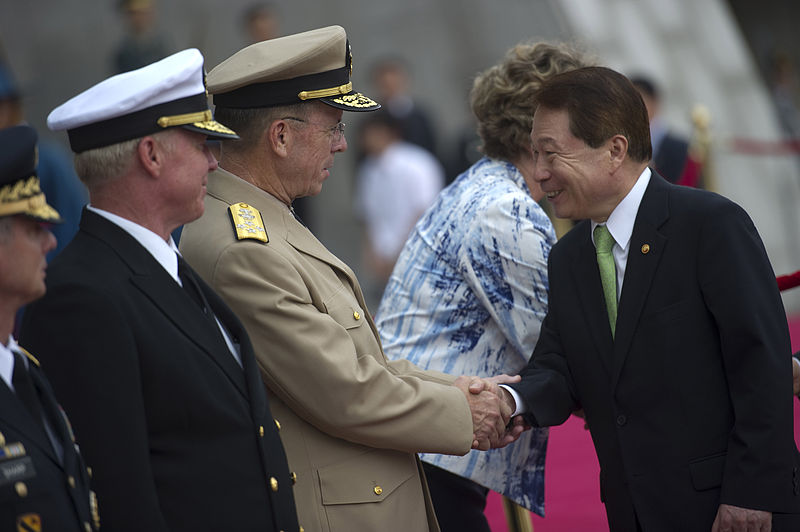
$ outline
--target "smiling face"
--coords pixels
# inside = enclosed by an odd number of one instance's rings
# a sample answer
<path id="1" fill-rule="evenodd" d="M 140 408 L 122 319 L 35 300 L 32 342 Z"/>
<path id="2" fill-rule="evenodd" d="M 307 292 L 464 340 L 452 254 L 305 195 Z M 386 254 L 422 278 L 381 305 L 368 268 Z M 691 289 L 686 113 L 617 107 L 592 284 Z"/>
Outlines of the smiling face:
<path id="1" fill-rule="evenodd" d="M 620 195 L 620 184 L 614 177 L 616 166 L 613 160 L 613 139 L 595 148 L 590 147 L 582 140 L 574 136 L 570 130 L 568 112 L 564 109 L 554 109 L 539 107 L 534 115 L 531 137 L 534 163 L 534 180 L 538 182 L 558 217 L 576 220 L 589 218 L 598 221 L 605 221 L 624 194 Z"/>
<path id="2" fill-rule="evenodd" d="M 46 254 L 56 246 L 56 238 L 43 224 L 23 216 L 14 216 L 3 221 L 4 227 L 0 228 L 0 297 L 17 308 L 41 297 L 45 292 L 45 284 Z"/>
<path id="3" fill-rule="evenodd" d="M 334 133 L 335 127 L 341 120 L 344 111 L 319 103 L 313 103 L 313 108 L 303 122 L 297 121 L 290 121 L 286 122 L 296 131 L 296 140 L 291 149 L 291 160 L 289 167 L 293 169 L 293 174 L 291 178 L 286 180 L 286 186 L 292 199 L 319 194 L 322 189 L 322 184 L 330 176 L 330 169 L 334 163 L 334 157 L 337 152 L 344 152 L 347 148 L 347 142 L 343 134 L 339 137 Z"/>

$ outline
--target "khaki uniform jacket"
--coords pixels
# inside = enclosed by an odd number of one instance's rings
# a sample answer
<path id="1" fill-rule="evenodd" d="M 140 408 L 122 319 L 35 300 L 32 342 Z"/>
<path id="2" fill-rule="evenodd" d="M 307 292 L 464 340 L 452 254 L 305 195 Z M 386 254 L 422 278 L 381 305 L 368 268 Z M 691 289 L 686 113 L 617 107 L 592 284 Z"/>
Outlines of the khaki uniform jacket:
<path id="1" fill-rule="evenodd" d="M 184 257 L 239 315 L 251 337 L 291 468 L 297 474 L 295 497 L 301 526 L 307 531 L 413 531 L 438 530 L 426 483 L 414 452 L 465 454 L 473 441 L 470 409 L 461 391 L 452 385 L 453 376 L 422 370 L 406 361 L 389 361 L 383 353 L 377 330 L 366 308 L 360 286 L 351 269 L 332 254 L 292 214 L 285 204 L 232 174 L 219 169 L 210 175 L 204 217 L 185 227 L 179 244 Z M 238 210 L 242 201 L 261 214 L 268 242 L 237 238 L 229 209 L 232 204 Z"/>

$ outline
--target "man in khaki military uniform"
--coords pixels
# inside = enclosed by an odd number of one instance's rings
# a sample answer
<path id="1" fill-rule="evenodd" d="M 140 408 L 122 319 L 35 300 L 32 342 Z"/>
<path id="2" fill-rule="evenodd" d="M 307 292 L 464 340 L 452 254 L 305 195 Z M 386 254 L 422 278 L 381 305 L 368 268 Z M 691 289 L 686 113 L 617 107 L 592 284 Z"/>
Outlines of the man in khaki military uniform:
<path id="1" fill-rule="evenodd" d="M 424 531 L 438 528 L 416 452 L 465 454 L 472 446 L 485 449 L 511 442 L 522 427 L 505 432 L 509 411 L 501 411 L 491 382 L 481 394 L 468 393 L 470 379 L 421 370 L 405 361 L 387 361 L 357 280 L 351 269 L 329 252 L 293 214 L 291 203 L 296 198 L 319 193 L 337 152 L 347 149 L 341 119 L 343 111 L 372 111 L 380 105 L 351 89 L 352 56 L 344 29 L 334 26 L 250 45 L 210 71 L 207 81 L 220 120 L 230 121 L 242 140 L 222 145 L 220 169 L 210 175 L 204 216 L 184 228 L 180 246 L 184 256 L 240 316 L 252 338 L 291 469 L 297 473 L 295 493 L 300 523 L 306 531 Z"/>

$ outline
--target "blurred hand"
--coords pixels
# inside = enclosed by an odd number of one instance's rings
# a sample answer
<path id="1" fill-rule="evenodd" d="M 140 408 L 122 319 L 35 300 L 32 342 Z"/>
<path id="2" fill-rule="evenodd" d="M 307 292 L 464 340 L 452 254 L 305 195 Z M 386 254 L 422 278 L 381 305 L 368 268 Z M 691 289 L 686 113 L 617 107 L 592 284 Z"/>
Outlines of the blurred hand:
<path id="1" fill-rule="evenodd" d="M 712 526 L 712 532 L 771 532 L 772 514 L 769 512 L 744 508 L 723 504 L 721 504 Z"/>

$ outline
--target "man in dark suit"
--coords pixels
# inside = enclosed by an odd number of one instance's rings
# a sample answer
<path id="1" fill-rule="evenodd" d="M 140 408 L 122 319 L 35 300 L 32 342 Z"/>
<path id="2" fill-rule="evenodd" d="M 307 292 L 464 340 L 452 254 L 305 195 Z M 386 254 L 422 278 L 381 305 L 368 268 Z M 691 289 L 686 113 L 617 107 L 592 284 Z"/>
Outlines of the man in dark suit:
<path id="1" fill-rule="evenodd" d="M 46 201 L 36 174 L 37 133 L 27 125 L 0 130 L 0 530 L 86 532 L 98 529 L 99 521 L 96 498 L 89 488 L 89 473 L 79 453 L 67 421 L 36 359 L 17 344 L 11 335 L 17 310 L 45 293 L 46 254 L 56 246 L 56 239 L 45 225 L 61 222 L 61 217 Z"/>
<path id="2" fill-rule="evenodd" d="M 206 137 L 235 138 L 235 133 L 213 120 L 206 102 L 201 53 L 191 48 L 144 68 L 104 80 L 56 109 L 47 117 L 50 129 L 68 131 L 78 173 L 89 189 L 90 205 L 84 210 L 78 234 L 51 266 L 47 296 L 26 311 L 21 338 L 41 355 L 67 410 L 73 413 L 74 428 L 94 469 L 94 481 L 104 513 L 104 531 L 298 531 L 291 477 L 263 388 L 247 334 L 230 309 L 181 259 L 169 234 L 176 228 L 202 215 L 207 173 L 218 166 L 205 144 Z"/>
<path id="3" fill-rule="evenodd" d="M 509 403 L 533 426 L 559 425 L 575 410 L 583 407 L 601 466 L 601 492 L 612 531 L 673 531 L 770 530 L 799 530 L 800 472 L 792 431 L 792 373 L 787 323 L 771 265 L 754 225 L 742 208 L 717 194 L 671 185 L 647 167 L 651 153 L 646 110 L 639 94 L 625 77 L 607 68 L 591 67 L 556 76 L 540 87 L 532 133 L 536 177 L 559 218 L 584 219 L 554 246 L 549 259 L 550 303 L 536 348 L 519 384 L 510 384 Z"/>

